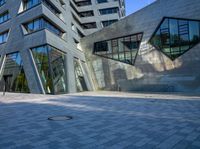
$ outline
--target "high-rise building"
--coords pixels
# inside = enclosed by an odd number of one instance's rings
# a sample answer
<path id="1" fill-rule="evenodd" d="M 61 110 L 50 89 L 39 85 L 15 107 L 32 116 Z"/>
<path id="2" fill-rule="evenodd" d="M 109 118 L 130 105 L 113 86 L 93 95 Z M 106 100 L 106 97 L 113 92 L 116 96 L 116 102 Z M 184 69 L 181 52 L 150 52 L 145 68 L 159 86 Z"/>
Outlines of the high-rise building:
<path id="1" fill-rule="evenodd" d="M 124 2 L 123 0 L 16 0 L 0 0 L 0 91 L 6 90 L 12 92 L 25 92 L 49 94 L 56 94 L 81 91 L 93 89 L 92 82 L 88 76 L 87 67 L 85 63 L 85 56 L 78 46 L 81 38 L 115 22 L 125 15 Z"/>

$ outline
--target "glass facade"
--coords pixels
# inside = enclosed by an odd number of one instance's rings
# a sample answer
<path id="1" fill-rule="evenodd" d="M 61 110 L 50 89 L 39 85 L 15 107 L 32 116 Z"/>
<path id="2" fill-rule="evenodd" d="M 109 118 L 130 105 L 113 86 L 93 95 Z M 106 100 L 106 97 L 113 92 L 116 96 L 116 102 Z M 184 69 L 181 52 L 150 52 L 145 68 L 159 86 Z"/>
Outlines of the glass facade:
<path id="1" fill-rule="evenodd" d="M 65 93 L 67 92 L 66 81 L 66 76 L 64 66 L 64 53 L 53 47 L 48 45 L 44 45 L 44 46 L 37 47 L 32 49 L 33 58 L 34 58 L 37 69 L 44 87 L 46 93 L 49 94 L 58 94 Z"/>
<path id="2" fill-rule="evenodd" d="M 23 63 L 19 52 L 15 52 L 17 53 L 8 54 L 6 57 L 3 68 L 1 82 L 0 89 L 3 91 L 5 83 L 4 78 L 5 77 L 7 77 L 7 82 L 6 84 L 7 88 L 6 90 L 10 92 L 19 92 L 28 93 L 29 91 L 29 89 L 25 74 L 23 66 Z"/>
<path id="3" fill-rule="evenodd" d="M 77 92 L 88 91 L 88 90 L 85 80 L 81 66 L 81 65 L 78 59 L 75 58 L 74 61 L 75 77 Z"/>
<path id="4" fill-rule="evenodd" d="M 28 33 L 30 33 L 43 29 L 47 29 L 57 35 L 61 37 L 62 37 L 63 33 L 63 32 L 54 25 L 48 21 L 44 18 L 39 18 L 35 19 L 25 24 L 24 25 Z"/>
<path id="5" fill-rule="evenodd" d="M 134 65 L 135 61 L 140 45 L 142 38 L 143 33 L 140 33 L 136 34 L 123 37 L 119 37 L 117 38 L 104 41 L 96 42 L 94 45 L 94 49 L 93 53 L 96 55 L 122 62 L 132 65 Z"/>
<path id="6" fill-rule="evenodd" d="M 198 43 L 200 42 L 200 21 L 188 20 L 184 19 L 168 18 L 164 18 L 161 23 L 158 27 L 156 31 L 150 40 L 150 42 L 154 47 L 162 52 L 171 59 L 173 60 L 177 58 L 186 52 Z"/>

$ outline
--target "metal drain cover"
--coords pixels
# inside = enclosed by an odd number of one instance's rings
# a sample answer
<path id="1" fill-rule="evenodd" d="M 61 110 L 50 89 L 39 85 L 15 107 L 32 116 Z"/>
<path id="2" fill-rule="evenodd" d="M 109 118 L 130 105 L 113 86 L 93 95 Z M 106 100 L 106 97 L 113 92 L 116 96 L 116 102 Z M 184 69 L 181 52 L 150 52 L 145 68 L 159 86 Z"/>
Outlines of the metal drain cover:
<path id="1" fill-rule="evenodd" d="M 73 118 L 70 116 L 52 116 L 54 117 L 49 117 L 48 120 L 57 121 L 64 121 L 71 120 Z"/>

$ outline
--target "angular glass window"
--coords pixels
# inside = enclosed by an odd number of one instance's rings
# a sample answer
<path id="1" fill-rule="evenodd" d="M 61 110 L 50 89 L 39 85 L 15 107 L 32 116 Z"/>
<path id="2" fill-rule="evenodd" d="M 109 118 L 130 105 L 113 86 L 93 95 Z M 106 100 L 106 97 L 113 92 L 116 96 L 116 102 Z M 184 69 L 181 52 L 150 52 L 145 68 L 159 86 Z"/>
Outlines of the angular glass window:
<path id="1" fill-rule="evenodd" d="M 151 44 L 157 49 L 162 52 L 168 57 L 172 60 L 174 60 L 186 52 L 200 42 L 200 21 L 195 20 L 181 19 L 171 18 L 165 17 L 161 22 L 157 29 L 150 40 L 150 44 Z"/>
<path id="2" fill-rule="evenodd" d="M 139 33 L 135 34 L 123 37 L 119 37 L 117 38 L 104 41 L 102 41 L 94 43 L 94 49 L 93 53 L 96 55 L 111 59 L 125 63 L 132 65 L 134 65 L 140 45 L 142 38 L 143 33 Z"/>
<path id="3" fill-rule="evenodd" d="M 74 61 L 75 76 L 76 82 L 76 87 L 78 92 L 87 91 L 88 91 L 88 90 L 85 79 L 83 73 L 81 66 L 81 65 L 78 59 L 75 58 Z"/>
<path id="4" fill-rule="evenodd" d="M 25 74 L 21 57 L 19 52 L 14 53 L 10 54 L 7 55 L 4 63 L 3 70 L 2 75 L 3 73 L 0 83 L 0 89 L 1 91 L 5 88 L 3 87 L 6 86 L 6 90 L 10 92 L 19 92 L 28 93 L 29 91 L 29 89 Z M 6 78 L 6 82 L 5 83 L 4 78 Z"/>
<path id="5" fill-rule="evenodd" d="M 57 94 L 66 93 L 67 91 L 66 83 L 66 78 L 64 66 L 64 53 L 63 53 L 59 50 L 53 47 L 48 45 L 44 45 L 44 46 L 37 47 L 32 49 L 33 56 L 41 79 L 46 93 L 49 94 Z"/>

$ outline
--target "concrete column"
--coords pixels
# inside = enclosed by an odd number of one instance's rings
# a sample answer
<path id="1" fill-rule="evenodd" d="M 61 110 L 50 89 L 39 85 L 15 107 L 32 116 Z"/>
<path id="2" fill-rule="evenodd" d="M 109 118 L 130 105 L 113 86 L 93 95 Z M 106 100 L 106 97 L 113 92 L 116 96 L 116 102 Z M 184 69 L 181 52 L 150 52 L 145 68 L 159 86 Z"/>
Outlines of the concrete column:
<path id="1" fill-rule="evenodd" d="M 67 65 L 67 69 L 66 67 L 67 71 L 67 79 L 68 77 L 67 81 L 68 79 L 67 83 L 68 81 L 67 87 L 68 85 L 68 91 L 69 93 L 73 93 L 76 92 L 76 86 L 75 82 L 76 84 L 75 80 L 74 65 L 74 60 L 73 55 L 70 54 L 72 53 L 67 53 L 66 63 Z"/>
<path id="2" fill-rule="evenodd" d="M 27 81 L 28 81 L 28 85 L 31 93 L 40 94 L 42 93 L 43 94 L 45 93 L 42 85 L 42 82 L 40 81 L 39 74 L 37 74 L 37 72 L 35 68 L 34 62 L 33 62 L 31 54 L 29 50 L 27 48 L 26 50 L 22 50 L 21 49 L 20 54 L 22 58 L 24 69 Z"/>

